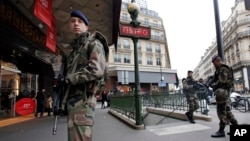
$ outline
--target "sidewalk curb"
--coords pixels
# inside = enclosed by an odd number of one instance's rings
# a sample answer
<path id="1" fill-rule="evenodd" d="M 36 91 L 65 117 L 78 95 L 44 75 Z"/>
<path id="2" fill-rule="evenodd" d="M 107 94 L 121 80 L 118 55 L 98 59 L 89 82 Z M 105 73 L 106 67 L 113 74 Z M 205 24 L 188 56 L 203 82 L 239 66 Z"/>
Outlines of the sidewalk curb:
<path id="1" fill-rule="evenodd" d="M 136 122 L 134 120 L 127 117 L 111 109 L 109 109 L 108 113 L 114 116 L 128 125 L 137 130 L 142 130 L 146 129 L 144 128 L 144 124 L 142 125 L 136 125 Z"/>

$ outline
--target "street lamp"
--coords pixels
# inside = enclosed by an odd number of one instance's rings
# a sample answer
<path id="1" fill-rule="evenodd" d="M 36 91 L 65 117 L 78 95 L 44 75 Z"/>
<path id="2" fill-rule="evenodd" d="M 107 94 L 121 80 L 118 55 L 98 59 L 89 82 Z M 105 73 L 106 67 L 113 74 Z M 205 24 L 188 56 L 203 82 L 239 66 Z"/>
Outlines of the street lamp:
<path id="1" fill-rule="evenodd" d="M 220 18 L 219 13 L 218 0 L 214 0 L 214 12 L 215 18 L 216 32 L 217 46 L 218 50 L 218 54 L 222 59 L 223 61 L 224 59 L 224 52 L 223 45 L 223 41 L 221 33 Z"/>
<path id="2" fill-rule="evenodd" d="M 136 115 L 135 119 L 136 121 L 136 125 L 142 125 L 141 108 L 142 110 L 141 101 L 141 97 L 139 93 L 140 93 L 140 84 L 139 73 L 138 62 L 138 58 L 137 47 L 138 37 L 133 36 L 132 38 L 134 46 L 134 56 L 135 74 L 135 103 Z M 134 28 L 138 27 L 140 24 L 141 23 L 137 20 L 140 9 L 139 5 L 135 3 L 135 0 L 131 0 L 131 3 L 128 4 L 128 8 L 127 9 L 129 13 L 132 20 L 130 23 Z"/>

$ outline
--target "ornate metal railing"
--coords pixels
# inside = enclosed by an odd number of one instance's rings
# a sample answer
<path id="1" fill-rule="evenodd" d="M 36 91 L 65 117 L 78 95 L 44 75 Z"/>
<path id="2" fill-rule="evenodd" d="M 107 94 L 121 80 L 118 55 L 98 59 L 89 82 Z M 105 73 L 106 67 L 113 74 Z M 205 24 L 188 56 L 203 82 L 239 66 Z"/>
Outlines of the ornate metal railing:
<path id="1" fill-rule="evenodd" d="M 175 111 L 188 111 L 188 106 L 186 98 L 184 94 L 182 93 L 171 94 L 167 93 L 156 93 L 150 94 L 146 93 L 146 94 L 141 95 L 142 104 L 143 108 L 149 107 L 153 107 L 158 108 L 167 109 Z M 119 95 L 114 95 L 110 96 L 110 102 L 111 100 L 110 108 L 115 111 L 129 118 L 134 119 L 135 119 L 135 107 L 134 96 L 131 92 L 131 94 Z M 208 100 L 207 99 L 207 95 L 204 94 L 204 92 L 200 91 L 197 94 L 197 95 L 199 99 L 199 106 L 200 108 L 195 112 L 200 112 L 203 114 L 208 114 L 208 103 L 204 101 Z"/>

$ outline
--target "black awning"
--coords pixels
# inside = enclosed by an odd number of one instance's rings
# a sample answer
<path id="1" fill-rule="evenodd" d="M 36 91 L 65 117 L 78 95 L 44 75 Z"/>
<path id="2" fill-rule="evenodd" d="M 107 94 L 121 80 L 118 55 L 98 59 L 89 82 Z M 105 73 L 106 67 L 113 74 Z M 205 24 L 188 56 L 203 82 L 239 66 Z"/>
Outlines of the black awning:
<path id="1" fill-rule="evenodd" d="M 19 70 L 21 70 L 22 73 L 26 73 L 26 72 L 34 74 L 38 74 L 50 76 L 52 79 L 54 76 L 54 71 L 52 65 L 53 64 L 48 63 L 43 60 L 42 60 L 37 57 L 32 55 L 20 48 L 17 50 L 21 52 L 21 56 L 17 56 L 16 60 L 16 64 Z"/>

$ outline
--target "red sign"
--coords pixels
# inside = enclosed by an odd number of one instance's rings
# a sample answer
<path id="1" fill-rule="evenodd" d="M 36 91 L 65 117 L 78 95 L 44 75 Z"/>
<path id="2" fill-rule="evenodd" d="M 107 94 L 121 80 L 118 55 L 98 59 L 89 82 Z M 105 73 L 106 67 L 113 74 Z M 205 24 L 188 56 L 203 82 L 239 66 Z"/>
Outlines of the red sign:
<path id="1" fill-rule="evenodd" d="M 35 105 L 36 105 L 34 100 L 30 98 L 23 98 L 21 99 L 17 102 L 15 106 L 16 112 L 17 113 L 20 115 L 28 115 L 34 113 L 35 109 Z"/>
<path id="2" fill-rule="evenodd" d="M 135 37 L 147 39 L 150 39 L 151 36 L 150 27 L 146 27 L 142 26 L 134 27 L 133 25 L 125 24 L 120 24 L 120 36 L 131 37 Z"/>
<path id="3" fill-rule="evenodd" d="M 52 11 L 52 0 L 36 0 L 35 5 L 34 12 L 35 16 L 36 16 L 41 20 L 49 27 L 51 27 Z"/>
<path id="4" fill-rule="evenodd" d="M 47 28 L 46 39 L 46 47 L 48 48 L 53 52 L 57 51 L 56 50 L 56 25 L 54 16 L 52 16 L 52 18 L 51 27 L 49 27 Z"/>

